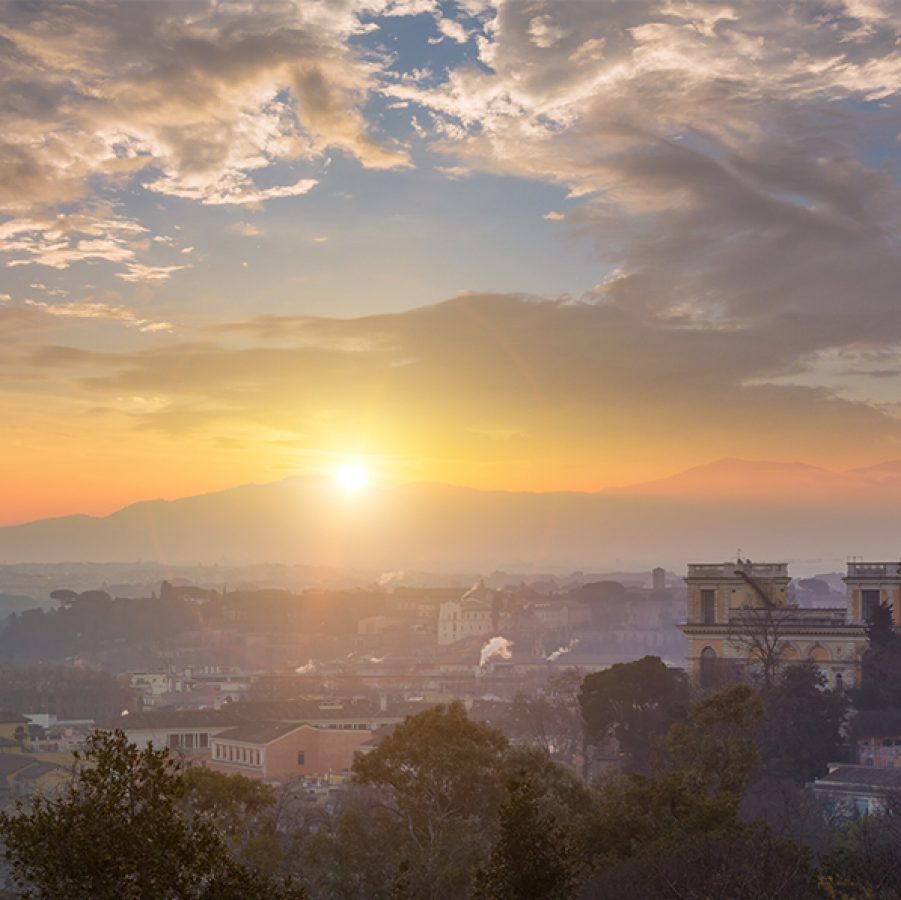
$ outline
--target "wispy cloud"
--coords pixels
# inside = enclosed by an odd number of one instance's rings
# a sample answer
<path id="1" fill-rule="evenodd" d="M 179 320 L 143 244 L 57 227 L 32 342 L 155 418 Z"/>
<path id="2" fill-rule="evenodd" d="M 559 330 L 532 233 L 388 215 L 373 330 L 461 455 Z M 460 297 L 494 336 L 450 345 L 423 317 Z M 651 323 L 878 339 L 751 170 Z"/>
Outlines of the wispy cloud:
<path id="1" fill-rule="evenodd" d="M 99 301 L 73 301 L 54 304 L 28 299 L 26 304 L 51 316 L 82 319 L 101 319 L 116 320 L 135 327 L 144 332 L 172 331 L 171 323 L 146 319 L 139 316 L 132 310 L 124 306 L 110 304 Z"/>

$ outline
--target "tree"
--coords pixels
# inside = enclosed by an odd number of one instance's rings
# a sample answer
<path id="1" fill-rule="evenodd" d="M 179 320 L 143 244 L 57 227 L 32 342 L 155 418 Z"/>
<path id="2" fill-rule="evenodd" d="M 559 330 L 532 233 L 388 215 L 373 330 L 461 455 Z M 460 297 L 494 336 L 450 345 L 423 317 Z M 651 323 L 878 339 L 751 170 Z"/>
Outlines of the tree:
<path id="1" fill-rule="evenodd" d="M 765 694 L 766 712 L 762 721 L 758 741 L 765 769 L 769 774 L 778 778 L 789 778 L 801 783 L 806 783 L 826 773 L 828 762 L 842 759 L 843 749 L 842 729 L 848 706 L 844 693 L 828 690 L 826 677 L 813 661 L 808 661 L 787 666 Z"/>
<path id="2" fill-rule="evenodd" d="M 783 662 L 783 655 L 787 644 L 786 635 L 795 619 L 793 608 L 771 604 L 758 607 L 746 607 L 738 611 L 736 616 L 730 620 L 729 642 L 738 652 L 741 658 L 748 660 L 752 674 L 758 677 L 765 691 L 775 682 Z"/>
<path id="3" fill-rule="evenodd" d="M 729 835 L 699 834 L 673 847 L 635 856 L 598 874 L 587 886 L 581 897 L 585 900 L 604 900 L 615 897 L 661 900 L 711 900 L 716 897 L 731 900 L 814 900 L 828 896 L 818 890 L 817 878 L 807 849 L 790 840 L 776 836 L 765 826 L 755 825 L 738 829 Z M 868 895 L 852 894 L 856 898 Z"/>
<path id="4" fill-rule="evenodd" d="M 225 841 L 208 818 L 187 816 L 181 806 L 187 788 L 182 767 L 168 750 L 140 749 L 129 742 L 123 732 L 96 732 L 89 738 L 87 752 L 77 757 L 76 772 L 57 797 L 36 797 L 29 808 L 20 802 L 13 813 L 0 813 L 0 832 L 14 879 L 24 890 L 23 896 L 37 900 L 220 900 L 262 900 L 268 898 L 299 900 L 304 892 L 288 884 L 274 884 L 250 868 L 237 863 L 229 853 Z"/>
<path id="5" fill-rule="evenodd" d="M 499 811 L 499 833 L 487 863 L 477 876 L 474 895 L 477 900 L 566 900 L 572 896 L 576 885 L 576 869 L 573 846 L 565 825 L 545 802 L 543 786 L 535 777 L 536 771 L 523 759 L 512 771 L 505 782 L 507 797 Z"/>
<path id="6" fill-rule="evenodd" d="M 874 608 L 867 625 L 868 647 L 862 656 L 861 685 L 855 696 L 855 706 L 861 709 L 881 709 L 901 706 L 901 637 L 894 631 L 892 605 L 880 604 Z"/>
<path id="7" fill-rule="evenodd" d="M 438 706 L 408 718 L 373 751 L 358 757 L 353 765 L 355 782 L 379 789 L 386 807 L 402 826 L 406 844 L 405 857 L 411 891 L 415 897 L 456 898 L 464 895 L 474 866 L 494 832 L 502 792 L 501 765 L 508 742 L 502 733 L 485 724 L 471 721 L 459 701 L 446 706 Z"/>
<path id="8" fill-rule="evenodd" d="M 184 771 L 185 793 L 183 802 L 188 816 L 206 818 L 211 822 L 226 841 L 232 853 L 245 862 L 261 870 L 274 872 L 282 866 L 282 854 L 276 833 L 276 791 L 271 785 L 237 774 L 223 774 L 207 768 L 192 767 Z"/>
<path id="9" fill-rule="evenodd" d="M 725 793 L 733 796 L 737 805 L 759 762 L 759 754 L 754 743 L 754 734 L 764 713 L 764 704 L 759 694 L 748 684 L 732 684 L 694 703 L 685 722 L 674 723 L 667 735 L 665 745 L 675 769 L 689 779 L 695 790 L 711 794 Z"/>
<path id="10" fill-rule="evenodd" d="M 599 747 L 613 738 L 629 759 L 629 768 L 634 771 L 648 771 L 657 739 L 663 736 L 671 724 L 684 713 L 688 694 L 687 682 L 683 672 L 670 669 L 656 656 L 647 656 L 635 662 L 616 664 L 606 670 L 590 674 L 584 679 L 579 697 L 586 738 L 589 743 Z"/>

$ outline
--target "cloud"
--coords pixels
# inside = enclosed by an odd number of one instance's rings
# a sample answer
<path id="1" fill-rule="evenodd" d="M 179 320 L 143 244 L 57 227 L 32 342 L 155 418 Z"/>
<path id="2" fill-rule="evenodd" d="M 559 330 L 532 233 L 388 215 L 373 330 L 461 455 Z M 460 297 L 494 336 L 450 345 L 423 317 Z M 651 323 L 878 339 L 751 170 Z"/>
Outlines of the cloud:
<path id="1" fill-rule="evenodd" d="M 168 280 L 174 272 L 190 268 L 186 265 L 153 266 L 137 263 L 130 263 L 125 272 L 116 273 L 116 277 L 128 282 L 156 282 Z"/>
<path id="2" fill-rule="evenodd" d="M 13 268 L 28 265 L 41 265 L 57 269 L 65 269 L 77 262 L 99 260 L 115 263 L 123 263 L 135 259 L 135 244 L 143 239 L 146 229 L 133 220 L 117 215 L 109 210 L 100 208 L 71 214 L 12 219 L 0 225 L 0 249 L 11 256 L 6 265 Z"/>
<path id="3" fill-rule="evenodd" d="M 132 411 L 132 419 L 142 430 L 217 435 L 239 428 L 272 436 L 303 435 L 308 448 L 327 452 L 363 441 L 370 450 L 426 470 L 430 477 L 497 485 L 583 487 L 623 482 L 652 470 L 664 472 L 722 456 L 771 458 L 774 436 L 796 456 L 842 466 L 862 450 L 889 458 L 901 433 L 901 423 L 878 405 L 844 400 L 822 387 L 760 382 L 759 376 L 790 367 L 796 353 L 791 341 L 762 346 L 759 333 L 662 321 L 654 315 L 609 304 L 602 296 L 556 301 L 506 295 L 466 295 L 441 304 L 404 313 L 348 320 L 300 317 L 263 318 L 212 330 L 202 342 L 166 344 L 129 355 L 82 354 L 72 360 L 68 376 L 95 397 L 156 396 L 162 401 L 152 409 Z"/>
<path id="4" fill-rule="evenodd" d="M 255 237 L 260 236 L 265 232 L 259 227 L 250 223 L 241 223 L 236 223 L 230 226 L 230 230 L 234 233 L 247 237 Z"/>
<path id="5" fill-rule="evenodd" d="M 159 2 L 111 6 L 93 3 L 4 5 L 0 10 L 0 37 L 4 44 L 0 83 L 6 101 L 0 117 L 0 211 L 20 215 L 91 195 L 93 179 L 119 186 L 139 176 L 147 190 L 209 204 L 246 204 L 306 193 L 317 181 L 306 174 L 285 185 L 261 187 L 254 177 L 279 164 L 310 163 L 331 147 L 340 148 L 368 167 L 394 167 L 408 163 L 403 150 L 372 137 L 361 110 L 373 85 L 374 65 L 347 47 L 349 38 L 360 29 L 353 4 L 288 3 L 253 9 L 239 4 Z"/>
<path id="6" fill-rule="evenodd" d="M 778 357 L 760 379 L 798 378 L 836 390 L 834 380 L 816 382 L 813 362 L 823 350 L 856 344 L 901 345 L 901 318 L 895 290 L 900 278 L 901 189 L 888 160 L 897 157 L 896 135 L 901 133 L 901 56 L 896 45 L 901 13 L 892 3 L 763 4 L 740 2 L 725 6 L 674 0 L 604 4 L 541 0 L 531 3 L 501 2 L 478 42 L 481 67 L 459 66 L 439 85 L 398 80 L 385 87 L 392 96 L 430 112 L 436 124 L 431 144 L 459 168 L 557 182 L 580 202 L 567 211 L 566 222 L 575 234 L 592 241 L 611 274 L 596 291 L 600 301 L 673 326 L 742 333 L 758 344 L 761 359 Z"/>
<path id="7" fill-rule="evenodd" d="M 462 24 L 455 20 L 444 17 L 440 17 L 437 22 L 437 26 L 441 35 L 463 45 L 469 41 L 470 36 L 466 29 Z"/>
<path id="8" fill-rule="evenodd" d="M 124 306 L 110 304 L 99 301 L 72 301 L 55 304 L 27 299 L 26 304 L 51 316 L 56 316 L 81 319 L 104 319 L 117 320 L 137 328 L 143 332 L 159 332 L 172 330 L 172 323 L 148 320 L 140 317 L 132 310 Z"/>

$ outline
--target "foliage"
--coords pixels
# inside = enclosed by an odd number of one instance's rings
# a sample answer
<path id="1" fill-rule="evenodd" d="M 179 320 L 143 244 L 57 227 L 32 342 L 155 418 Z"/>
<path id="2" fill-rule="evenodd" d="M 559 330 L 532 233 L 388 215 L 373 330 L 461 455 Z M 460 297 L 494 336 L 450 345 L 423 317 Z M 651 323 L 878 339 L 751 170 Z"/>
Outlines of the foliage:
<path id="1" fill-rule="evenodd" d="M 901 898 L 901 811 L 901 805 L 896 801 L 891 803 L 886 815 L 862 817 L 845 823 L 838 833 L 833 848 L 822 860 L 821 871 L 828 884 L 839 886 L 835 896 L 886 898 Z"/>
<path id="2" fill-rule="evenodd" d="M 402 874 L 405 843 L 405 834 L 399 820 L 379 803 L 377 795 L 370 789 L 352 788 L 342 796 L 337 813 L 324 822 L 316 823 L 299 834 L 294 859 L 299 861 L 304 881 L 313 897 L 331 900 L 365 900 L 390 896 L 406 876 Z"/>
<path id="3" fill-rule="evenodd" d="M 754 733 L 764 713 L 764 705 L 758 693 L 747 684 L 732 684 L 694 703 L 685 722 L 676 723 L 670 729 L 665 744 L 676 770 L 682 773 L 697 790 L 710 794 L 727 793 L 738 799 L 746 788 L 759 761 L 759 755 L 754 743 Z"/>
<path id="4" fill-rule="evenodd" d="M 564 900 L 573 896 L 576 883 L 576 866 L 572 843 L 563 819 L 546 801 L 544 784 L 536 768 L 526 756 L 513 766 L 505 784 L 507 796 L 499 811 L 499 833 L 489 859 L 478 875 L 474 896 L 480 900 Z"/>
<path id="5" fill-rule="evenodd" d="M 356 783 L 378 788 L 387 807 L 402 826 L 404 837 L 404 854 L 411 891 L 415 897 L 460 897 L 465 893 L 472 871 L 494 831 L 502 793 L 501 764 L 508 743 L 503 734 L 487 725 L 469 720 L 461 703 L 439 706 L 408 718 L 373 751 L 357 758 L 353 766 Z"/>
<path id="6" fill-rule="evenodd" d="M 868 646 L 862 658 L 861 670 L 862 674 L 861 685 L 855 696 L 855 706 L 860 709 L 882 709 L 892 707 L 901 707 L 901 636 L 894 631 L 892 606 L 887 604 L 880 604 L 873 611 L 867 626 Z"/>
<path id="7" fill-rule="evenodd" d="M 670 669 L 656 656 L 647 656 L 635 662 L 616 664 L 606 670 L 590 674 L 584 679 L 579 697 L 587 742 L 601 746 L 613 737 L 628 758 L 631 771 L 648 771 L 657 739 L 663 736 L 671 724 L 684 713 L 688 692 L 684 673 Z"/>
<path id="8" fill-rule="evenodd" d="M 811 900 L 822 897 L 809 853 L 795 842 L 775 836 L 767 827 L 759 825 L 737 829 L 728 835 L 701 834 L 671 848 L 637 856 L 601 872 L 589 883 L 581 896 L 585 900 L 605 900 L 616 896 L 632 900 L 712 900 L 717 897 L 732 900 Z"/>
<path id="9" fill-rule="evenodd" d="M 759 745 L 765 768 L 770 775 L 779 778 L 790 778 L 804 784 L 825 774 L 828 762 L 841 759 L 843 754 L 842 729 L 847 711 L 847 699 L 843 693 L 828 690 L 826 677 L 812 660 L 784 667 L 777 680 L 765 694 L 766 714 L 762 721 L 759 736 Z"/>
<path id="10" fill-rule="evenodd" d="M 29 809 L 20 802 L 13 814 L 0 813 L 0 836 L 4 840 L 13 878 L 24 890 L 23 896 L 43 900 L 183 900 L 225 900 L 303 897 L 301 891 L 288 885 L 277 885 L 231 858 L 223 838 L 208 818 L 186 816 L 182 805 L 186 792 L 184 772 L 168 750 L 140 749 L 129 742 L 123 732 L 94 732 L 71 780 L 57 796 L 36 798 Z"/>
<path id="11" fill-rule="evenodd" d="M 282 851 L 276 836 L 276 791 L 271 785 L 237 774 L 223 774 L 207 768 L 191 767 L 183 772 L 185 791 L 184 804 L 187 815 L 209 819 L 225 840 L 234 855 L 258 869 L 273 873 L 282 867 Z"/>

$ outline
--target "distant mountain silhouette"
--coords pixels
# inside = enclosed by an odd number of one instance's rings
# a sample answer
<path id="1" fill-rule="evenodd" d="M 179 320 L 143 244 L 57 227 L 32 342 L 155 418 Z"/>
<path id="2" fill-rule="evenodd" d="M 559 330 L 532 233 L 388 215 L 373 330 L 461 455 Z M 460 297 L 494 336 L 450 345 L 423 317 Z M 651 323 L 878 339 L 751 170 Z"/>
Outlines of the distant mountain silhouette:
<path id="1" fill-rule="evenodd" d="M 596 493 L 539 493 L 484 491 L 438 484 L 381 485 L 355 497 L 344 496 L 319 479 L 295 478 L 169 501 L 141 502 L 104 517 L 77 515 L 0 528 L 0 562 L 114 562 L 157 561 L 170 564 L 281 562 L 383 571 L 404 568 L 450 571 L 505 568 L 518 570 L 644 568 L 661 563 L 679 571 L 686 560 L 718 560 L 730 557 L 740 548 L 750 556 L 832 562 L 854 555 L 895 559 L 901 557 L 901 531 L 897 511 L 901 496 L 901 460 L 839 473 L 801 464 L 730 459 L 698 467 L 658 481 Z"/>

